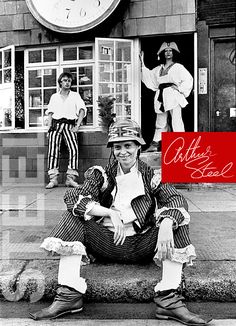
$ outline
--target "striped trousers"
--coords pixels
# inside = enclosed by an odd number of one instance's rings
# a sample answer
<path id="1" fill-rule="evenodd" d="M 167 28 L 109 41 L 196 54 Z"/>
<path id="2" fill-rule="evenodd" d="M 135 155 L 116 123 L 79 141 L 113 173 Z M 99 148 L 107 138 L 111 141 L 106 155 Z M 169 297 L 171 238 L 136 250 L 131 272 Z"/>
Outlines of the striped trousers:
<path id="1" fill-rule="evenodd" d="M 71 130 L 74 125 L 62 122 L 64 123 L 56 123 L 55 128 L 49 132 L 48 155 L 48 174 L 59 174 L 59 154 L 61 142 L 63 137 L 69 151 L 69 155 L 68 172 L 75 175 L 78 175 L 78 159 L 79 155 L 78 150 L 78 135 Z"/>
<path id="2" fill-rule="evenodd" d="M 114 233 L 102 225 L 97 223 L 94 219 L 87 221 L 81 221 L 78 217 L 73 216 L 71 212 L 66 211 L 59 222 L 50 233 L 49 237 L 53 237 L 58 238 L 64 241 L 81 241 L 85 246 L 88 254 L 91 254 L 99 261 L 108 263 L 143 264 L 151 262 L 155 254 L 155 249 L 157 241 L 159 229 L 154 226 L 144 233 L 126 237 L 123 245 L 114 245 Z M 188 225 L 184 225 L 174 231 L 174 240 L 175 248 L 184 248 L 191 244 L 189 234 Z"/>

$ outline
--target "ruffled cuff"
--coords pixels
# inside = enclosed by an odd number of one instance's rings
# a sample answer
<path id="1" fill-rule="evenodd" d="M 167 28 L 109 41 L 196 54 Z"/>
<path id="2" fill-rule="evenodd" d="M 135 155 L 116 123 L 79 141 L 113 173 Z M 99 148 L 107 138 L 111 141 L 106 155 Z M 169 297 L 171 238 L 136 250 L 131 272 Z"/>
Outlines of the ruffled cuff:
<path id="1" fill-rule="evenodd" d="M 51 252 L 55 252 L 60 255 L 68 255 L 66 256 L 75 255 L 83 255 L 87 256 L 86 251 L 84 246 L 81 242 L 77 241 L 64 241 L 58 238 L 52 237 L 47 237 L 43 242 L 40 247 L 41 248 Z"/>
<path id="2" fill-rule="evenodd" d="M 184 207 L 179 207 L 173 208 L 163 207 L 159 209 L 156 209 L 155 213 L 156 221 L 156 226 L 158 227 L 161 225 L 160 224 L 165 217 L 168 217 L 172 219 L 174 223 L 173 222 L 173 226 L 175 229 L 179 227 L 177 226 L 182 226 L 190 223 L 190 216 L 189 214 Z"/>
<path id="3" fill-rule="evenodd" d="M 188 266 L 192 266 L 193 264 L 193 260 L 197 258 L 196 257 L 195 247 L 191 244 L 186 247 L 182 248 L 174 248 L 174 251 L 172 255 L 171 253 L 171 258 L 170 260 L 184 264 L 185 262 Z M 157 252 L 154 257 L 153 259 L 158 266 L 160 264 L 160 260 L 158 258 L 158 252 Z"/>

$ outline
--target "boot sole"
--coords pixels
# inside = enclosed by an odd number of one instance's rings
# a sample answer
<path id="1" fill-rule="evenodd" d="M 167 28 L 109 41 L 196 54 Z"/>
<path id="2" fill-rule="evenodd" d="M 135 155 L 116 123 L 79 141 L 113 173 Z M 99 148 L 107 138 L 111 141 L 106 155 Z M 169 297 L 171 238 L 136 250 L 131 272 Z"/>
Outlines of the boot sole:
<path id="1" fill-rule="evenodd" d="M 55 316 L 50 318 L 50 320 L 53 319 L 55 319 L 61 316 L 68 314 L 72 314 L 82 312 L 83 308 L 82 306 L 81 308 L 73 310 L 69 310 L 61 313 Z"/>
<path id="2" fill-rule="evenodd" d="M 156 318 L 162 320 L 168 320 L 168 319 L 177 321 L 185 325 L 190 326 L 201 326 L 208 325 L 208 323 L 213 319 L 211 319 L 208 321 L 204 323 L 198 324 L 200 323 L 195 324 L 197 323 L 185 322 L 180 319 L 174 317 L 161 315 L 157 314 L 156 313 Z"/>
<path id="3" fill-rule="evenodd" d="M 61 316 L 68 314 L 72 314 L 82 312 L 83 308 L 82 306 L 81 308 L 73 310 L 68 310 L 60 313 L 55 316 L 51 317 L 45 317 L 47 316 L 40 318 L 35 318 L 34 314 L 33 313 L 29 313 L 30 318 L 32 318 L 32 319 L 37 321 L 40 320 L 47 320 L 45 319 L 50 320 L 55 319 Z"/>

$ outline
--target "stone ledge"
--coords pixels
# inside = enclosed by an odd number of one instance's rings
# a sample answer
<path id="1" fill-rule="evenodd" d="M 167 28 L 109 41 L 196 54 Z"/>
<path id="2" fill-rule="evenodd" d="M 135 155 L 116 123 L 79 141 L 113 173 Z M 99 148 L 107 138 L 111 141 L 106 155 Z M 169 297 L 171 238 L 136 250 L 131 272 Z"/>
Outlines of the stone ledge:
<path id="1" fill-rule="evenodd" d="M 88 289 L 84 300 L 90 302 L 150 302 L 153 298 L 153 289 L 155 285 L 161 277 L 161 269 L 153 264 L 140 266 L 141 265 L 127 265 L 109 264 L 105 265 L 95 264 L 90 264 L 82 268 L 81 276 L 87 279 Z M 55 290 L 57 285 L 57 279 L 58 259 L 54 257 L 51 261 L 45 260 L 19 261 L 13 261 L 7 265 L 2 261 L 0 267 L 0 292 L 1 298 L 10 301 L 17 301 L 21 299 L 34 302 L 42 298 L 51 300 L 55 294 Z M 193 267 L 186 268 L 185 273 L 187 286 L 186 299 L 189 301 L 222 301 L 227 302 L 236 301 L 236 266 L 235 261 L 197 261 Z"/>

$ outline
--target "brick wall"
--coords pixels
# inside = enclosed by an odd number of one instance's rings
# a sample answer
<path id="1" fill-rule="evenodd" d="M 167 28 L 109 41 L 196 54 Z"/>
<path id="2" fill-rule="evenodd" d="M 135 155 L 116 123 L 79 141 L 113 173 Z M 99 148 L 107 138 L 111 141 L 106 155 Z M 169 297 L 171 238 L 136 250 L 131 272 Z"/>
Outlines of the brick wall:
<path id="1" fill-rule="evenodd" d="M 47 138 L 45 133 L 0 133 L 0 184 L 6 186 L 10 184 L 20 183 L 44 185 L 47 180 Z M 110 150 L 106 148 L 107 134 L 100 132 L 88 133 L 90 132 L 79 133 L 79 182 L 82 182 L 84 173 L 91 165 L 96 165 L 106 166 L 110 154 Z M 68 152 L 66 146 L 62 142 L 60 165 L 60 183 L 65 182 L 67 164 L 68 162 Z"/>
<path id="2" fill-rule="evenodd" d="M 123 0 L 113 16 L 109 18 L 102 24 L 91 31 L 73 35 L 70 35 L 70 42 L 74 42 L 90 40 L 96 37 L 131 37 L 169 33 L 190 32 L 195 30 L 195 0 Z M 68 42 L 68 37 L 63 34 L 53 32 L 44 27 L 36 21 L 29 11 L 24 0 L 0 0 L 0 48 L 12 44 L 16 46 L 22 46 L 40 44 L 45 44 L 61 42 Z"/>

